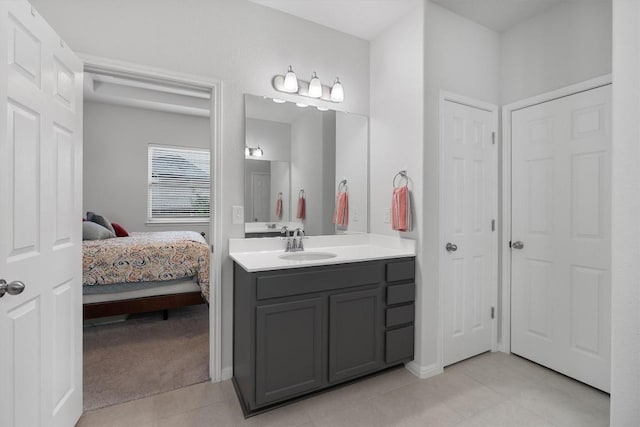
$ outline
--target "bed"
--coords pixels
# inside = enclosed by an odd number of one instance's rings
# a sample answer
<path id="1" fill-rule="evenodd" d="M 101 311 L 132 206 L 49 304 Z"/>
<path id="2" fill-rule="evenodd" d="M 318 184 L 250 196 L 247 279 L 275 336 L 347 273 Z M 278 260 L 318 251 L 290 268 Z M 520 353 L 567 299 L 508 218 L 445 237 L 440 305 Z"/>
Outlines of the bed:
<path id="1" fill-rule="evenodd" d="M 162 232 L 131 233 L 129 237 L 119 237 L 101 240 L 83 241 L 83 303 L 84 319 L 90 319 L 99 317 L 165 310 L 165 318 L 168 309 L 209 302 L 209 269 L 210 257 L 209 246 L 199 233 L 187 231 Z"/>

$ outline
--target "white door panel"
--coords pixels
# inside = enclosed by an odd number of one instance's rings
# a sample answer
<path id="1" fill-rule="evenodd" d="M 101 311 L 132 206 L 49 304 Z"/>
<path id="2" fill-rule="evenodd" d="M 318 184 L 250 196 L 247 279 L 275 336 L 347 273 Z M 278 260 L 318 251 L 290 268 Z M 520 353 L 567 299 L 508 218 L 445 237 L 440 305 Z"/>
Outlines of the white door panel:
<path id="1" fill-rule="evenodd" d="M 26 1 L 0 1 L 0 59 L 0 96 L 0 201 L 0 278 L 9 282 L 20 279 L 27 287 L 18 295 L 5 294 L 0 301 L 0 426 L 72 426 L 78 419 L 82 411 L 81 220 L 82 101 L 82 64 Z"/>
<path id="2" fill-rule="evenodd" d="M 492 346 L 491 300 L 497 265 L 495 234 L 492 230 L 492 220 L 496 218 L 497 205 L 496 200 L 497 189 L 495 156 L 496 150 L 492 143 L 493 116 L 491 112 L 445 100 L 443 113 L 444 199 L 442 224 L 444 229 L 442 276 L 444 287 L 444 366 L 448 365 L 489 350 Z M 446 243 L 456 244 L 458 250 L 444 251 Z"/>
<path id="3" fill-rule="evenodd" d="M 610 86 L 606 86 L 512 112 L 512 240 L 525 243 L 522 249 L 512 249 L 512 330 L 511 344 L 513 352 L 601 389 L 609 391 L 610 331 L 610 174 Z"/>

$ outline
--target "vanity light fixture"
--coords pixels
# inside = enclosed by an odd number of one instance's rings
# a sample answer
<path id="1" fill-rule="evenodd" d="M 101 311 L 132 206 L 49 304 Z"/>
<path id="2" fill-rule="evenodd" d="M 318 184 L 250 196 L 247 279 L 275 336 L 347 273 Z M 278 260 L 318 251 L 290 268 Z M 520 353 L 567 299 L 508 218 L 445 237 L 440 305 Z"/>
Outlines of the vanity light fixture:
<path id="1" fill-rule="evenodd" d="M 336 79 L 331 89 L 331 94 L 330 92 L 331 99 L 332 101 L 337 102 L 343 102 L 344 100 L 344 90 L 342 84 L 339 79 L 339 77 L 336 77 Z"/>
<path id="2" fill-rule="evenodd" d="M 319 98 L 322 96 L 322 92 L 323 92 L 321 83 L 317 75 L 314 71 L 311 79 L 309 83 L 308 94 L 309 97 L 315 98 Z"/>
<path id="3" fill-rule="evenodd" d="M 293 70 L 291 65 L 290 65 L 286 74 L 284 78 L 283 88 L 285 92 L 294 93 L 298 92 L 299 88 L 297 76 Z"/>
<path id="4" fill-rule="evenodd" d="M 264 153 L 260 146 L 253 148 L 255 147 L 250 147 L 246 145 L 245 146 L 245 157 L 263 157 Z"/>
<path id="5" fill-rule="evenodd" d="M 313 73 L 310 81 L 300 80 L 293 71 L 292 66 L 289 66 L 288 72 L 284 75 L 277 75 L 272 78 L 272 86 L 276 91 L 290 94 L 293 93 L 297 95 L 329 102 L 339 103 L 344 101 L 344 88 L 339 78 L 336 78 L 332 86 L 323 85 L 318 77 L 316 72 Z M 280 102 L 280 100 L 273 99 L 276 102 Z"/>
<path id="6" fill-rule="evenodd" d="M 286 103 L 286 100 L 278 98 L 274 98 L 272 99 L 274 103 L 283 104 L 281 103 Z"/>

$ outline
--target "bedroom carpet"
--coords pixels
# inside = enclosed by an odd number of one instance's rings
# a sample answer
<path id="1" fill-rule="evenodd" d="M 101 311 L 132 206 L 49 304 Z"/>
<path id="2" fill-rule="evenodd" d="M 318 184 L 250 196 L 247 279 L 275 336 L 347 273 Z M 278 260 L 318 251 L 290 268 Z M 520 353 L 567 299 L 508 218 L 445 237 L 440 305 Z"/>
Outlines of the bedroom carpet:
<path id="1" fill-rule="evenodd" d="M 169 320 L 163 321 L 161 312 L 132 315 L 124 322 L 84 327 L 84 410 L 90 410 L 105 407 L 176 389 L 208 380 L 209 342 L 208 306 L 201 305 L 170 310 Z"/>

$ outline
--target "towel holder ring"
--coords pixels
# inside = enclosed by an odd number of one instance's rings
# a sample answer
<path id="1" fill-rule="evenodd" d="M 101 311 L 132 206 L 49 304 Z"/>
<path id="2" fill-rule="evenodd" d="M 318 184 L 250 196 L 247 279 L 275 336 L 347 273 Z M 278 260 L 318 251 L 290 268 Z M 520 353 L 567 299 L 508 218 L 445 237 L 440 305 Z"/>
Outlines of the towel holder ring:
<path id="1" fill-rule="evenodd" d="M 298 197 L 301 198 L 306 198 L 304 189 L 301 189 L 298 194 Z"/>
<path id="2" fill-rule="evenodd" d="M 400 179 L 399 183 L 403 183 L 402 182 L 403 177 L 405 181 L 405 185 L 408 185 L 409 182 L 406 170 L 401 170 L 394 176 L 392 185 L 395 189 L 396 185 L 396 180 L 399 176 L 400 178 Z"/>
<path id="3" fill-rule="evenodd" d="M 347 181 L 348 180 L 344 179 L 343 180 L 339 182 L 337 191 L 339 192 L 341 188 L 344 188 L 346 190 L 348 188 L 347 185 Z"/>

